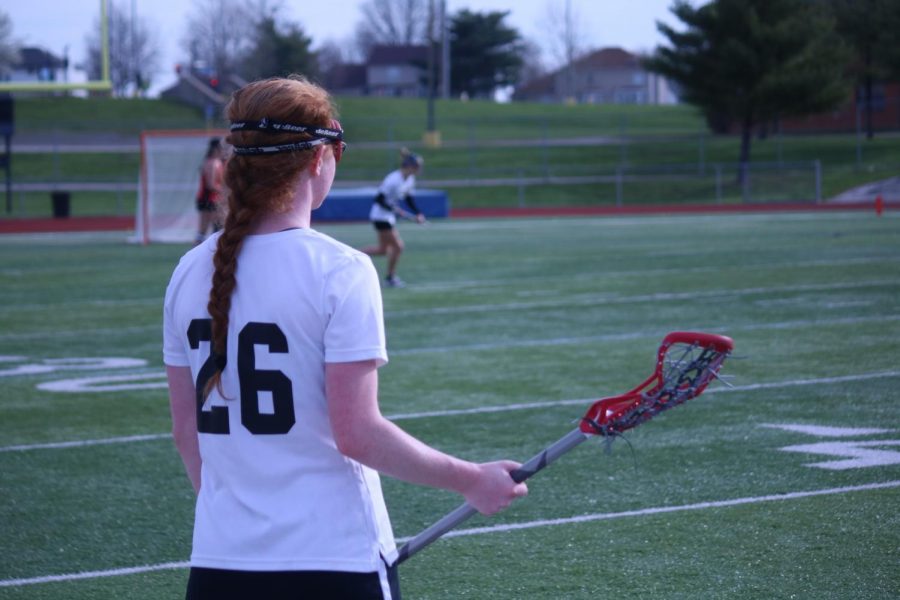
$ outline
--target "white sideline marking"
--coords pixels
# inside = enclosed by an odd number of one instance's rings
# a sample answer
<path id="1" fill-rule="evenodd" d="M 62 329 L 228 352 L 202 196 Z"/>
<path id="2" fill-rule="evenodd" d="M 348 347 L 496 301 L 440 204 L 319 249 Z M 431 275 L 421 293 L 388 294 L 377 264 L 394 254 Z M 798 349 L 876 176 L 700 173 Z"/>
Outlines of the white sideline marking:
<path id="1" fill-rule="evenodd" d="M 79 447 L 132 442 L 154 440 L 168 438 L 172 438 L 170 433 L 162 434 L 150 434 L 129 436 L 108 438 L 61 442 L 45 443 L 0 447 L 0 452 L 27 451 L 41 449 L 55 449 Z"/>
<path id="2" fill-rule="evenodd" d="M 186 568 L 190 566 L 189 562 L 173 562 L 116 569 L 97 571 L 89 571 L 58 575 L 51 575 L 31 578 L 0 580 L 0 587 L 10 587 L 46 583 L 105 577 L 135 574 L 155 571 Z"/>
<path id="3" fill-rule="evenodd" d="M 676 506 L 659 507 L 613 513 L 604 513 L 565 518 L 533 521 L 527 523 L 509 524 L 452 531 L 442 537 L 456 537 L 535 528 L 540 527 L 615 519 L 629 517 L 728 507 L 766 502 L 790 500 L 854 492 L 900 487 L 900 480 L 886 482 L 798 492 L 706 502 Z M 402 543 L 412 538 L 405 538 L 397 541 Z"/>
<path id="4" fill-rule="evenodd" d="M 478 407 L 463 409 L 401 413 L 386 416 L 391 420 L 401 420 L 503 412 L 573 405 L 587 406 L 599 398 L 574 399 Z M 900 370 L 814 379 L 808 379 L 707 389 L 704 394 L 728 393 L 785 387 L 839 383 L 896 377 L 900 375 Z M 171 437 L 170 433 L 161 433 L 88 440 L 32 444 L 0 447 L 0 453 L 5 452 L 66 448 L 162 439 Z"/>
<path id="5" fill-rule="evenodd" d="M 813 497 L 900 487 L 900 480 L 886 482 L 754 497 L 747 497 L 728 500 L 705 502 L 684 505 L 657 507 L 613 513 L 601 513 L 565 518 L 540 520 L 524 523 L 508 524 L 451 531 L 442 537 L 449 538 L 494 533 L 597 521 L 717 508 L 721 508 L 766 502 L 792 500 Z M 126 568 L 6 580 L 0 580 L 0 587 L 9 587 L 54 582 L 135 574 L 154 571 L 189 568 L 189 562 L 170 562 L 154 565 L 148 565 Z M 397 538 L 397 543 L 402 544 L 412 538 Z"/>

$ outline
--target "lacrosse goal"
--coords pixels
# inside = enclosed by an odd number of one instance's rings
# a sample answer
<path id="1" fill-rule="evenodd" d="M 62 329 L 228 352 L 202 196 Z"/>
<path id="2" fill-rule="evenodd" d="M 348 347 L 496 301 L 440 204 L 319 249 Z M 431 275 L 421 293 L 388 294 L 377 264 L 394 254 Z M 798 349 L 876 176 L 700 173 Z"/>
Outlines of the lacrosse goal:
<path id="1" fill-rule="evenodd" d="M 191 242 L 195 238 L 198 222 L 195 200 L 199 184 L 199 175 L 209 139 L 213 137 L 225 138 L 226 132 L 214 131 L 146 131 L 141 133 L 141 159 L 139 189 L 135 220 L 136 226 L 135 241 L 145 244 L 153 242 Z"/>

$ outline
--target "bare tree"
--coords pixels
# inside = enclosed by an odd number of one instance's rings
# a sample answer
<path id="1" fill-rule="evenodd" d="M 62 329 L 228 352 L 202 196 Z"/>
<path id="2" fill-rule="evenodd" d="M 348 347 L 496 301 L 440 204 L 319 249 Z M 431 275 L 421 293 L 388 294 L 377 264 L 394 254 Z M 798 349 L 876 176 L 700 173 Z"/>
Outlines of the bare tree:
<path id="1" fill-rule="evenodd" d="M 332 39 L 328 39 L 321 43 L 315 51 L 316 56 L 320 73 L 328 73 L 340 65 L 354 61 L 352 53 L 348 51 L 347 45 Z"/>
<path id="2" fill-rule="evenodd" d="M 523 38 L 520 48 L 520 55 L 522 59 L 522 67 L 520 71 L 520 79 L 522 83 L 526 83 L 544 76 L 547 72 L 543 59 L 543 54 L 539 43 L 531 39 Z"/>
<path id="3" fill-rule="evenodd" d="M 584 21 L 577 7 L 572 5 L 572 0 L 566 0 L 562 3 L 558 0 L 547 0 L 545 7 L 545 20 L 542 27 L 547 33 L 547 46 L 557 66 L 564 70 L 564 95 L 569 98 L 574 92 L 574 70 L 572 66 L 575 61 L 586 53 L 588 47 Z"/>
<path id="4" fill-rule="evenodd" d="M 18 45 L 13 38 L 13 26 L 10 17 L 6 12 L 0 10 L 0 77 L 7 75 L 11 70 L 13 66 L 19 62 L 20 58 Z"/>
<path id="5" fill-rule="evenodd" d="M 396 45 L 423 44 L 428 40 L 429 11 L 429 0 L 368 0 L 361 7 L 362 19 L 356 26 L 356 42 L 361 53 L 366 56 L 373 45 L 379 44 Z"/>
<path id="6" fill-rule="evenodd" d="M 241 64 L 253 44 L 257 20 L 255 7 L 239 0 L 194 0 L 193 9 L 186 23 L 186 34 L 182 41 L 183 47 L 189 55 L 191 68 L 203 68 L 220 78 L 238 72 Z"/>
<path id="7" fill-rule="evenodd" d="M 107 9 L 107 23 L 110 78 L 114 96 L 125 96 L 131 91 L 137 94 L 142 93 L 149 87 L 153 77 L 159 70 L 159 43 L 150 26 L 143 20 L 119 7 L 113 2 L 109 2 Z M 87 74 L 90 79 L 100 79 L 102 75 L 102 37 L 100 20 L 98 16 L 93 29 L 86 38 L 87 55 L 85 63 Z"/>

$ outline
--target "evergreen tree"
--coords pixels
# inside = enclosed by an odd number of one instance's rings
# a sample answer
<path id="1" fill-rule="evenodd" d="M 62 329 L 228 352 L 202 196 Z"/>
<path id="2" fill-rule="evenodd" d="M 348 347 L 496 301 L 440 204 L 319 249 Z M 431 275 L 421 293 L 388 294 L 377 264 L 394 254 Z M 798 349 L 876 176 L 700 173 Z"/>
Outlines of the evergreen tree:
<path id="1" fill-rule="evenodd" d="M 897 33 L 900 26 L 900 3 L 896 0 L 828 0 L 837 22 L 837 31 L 853 50 L 854 58 L 851 68 L 859 88 L 859 102 L 863 108 L 867 137 L 871 139 L 874 135 L 872 120 L 872 113 L 874 105 L 874 86 L 877 81 L 900 75 L 900 50 L 896 41 Z"/>
<path id="2" fill-rule="evenodd" d="M 516 29 L 505 24 L 504 20 L 509 13 L 501 11 L 482 13 L 477 13 L 464 9 L 452 17 L 450 29 L 451 75 L 451 89 L 454 94 L 466 93 L 470 96 L 489 96 L 499 87 L 516 84 L 522 65 L 523 41 Z"/>
<path id="3" fill-rule="evenodd" d="M 713 130 L 721 132 L 736 122 L 741 130 L 740 165 L 739 179 L 743 181 L 749 159 L 752 134 L 756 126 L 770 123 L 782 117 L 812 114 L 835 107 L 847 99 L 849 90 L 844 75 L 847 58 L 846 48 L 835 31 L 834 20 L 828 12 L 806 0 L 715 0 L 696 9 L 685 0 L 676 0 L 670 10 L 686 27 L 680 32 L 658 21 L 657 29 L 670 40 L 670 46 L 660 46 L 645 62 L 645 67 L 678 83 L 683 99 L 701 110 Z"/>
<path id="4" fill-rule="evenodd" d="M 300 25 L 288 22 L 280 24 L 274 12 L 261 18 L 255 25 L 255 32 L 251 47 L 244 61 L 243 76 L 251 80 L 275 76 L 283 76 L 298 73 L 313 79 L 318 75 L 318 67 L 315 53 L 311 49 L 312 40 L 303 31 Z"/>

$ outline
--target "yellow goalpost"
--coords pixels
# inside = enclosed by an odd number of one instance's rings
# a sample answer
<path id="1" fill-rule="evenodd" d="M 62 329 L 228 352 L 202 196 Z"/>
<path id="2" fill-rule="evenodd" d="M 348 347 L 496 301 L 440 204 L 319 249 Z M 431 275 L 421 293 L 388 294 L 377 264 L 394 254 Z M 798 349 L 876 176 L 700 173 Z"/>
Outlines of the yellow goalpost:
<path id="1" fill-rule="evenodd" d="M 110 77 L 109 44 L 108 17 L 107 8 L 108 0 L 100 0 L 101 46 L 101 79 L 97 80 L 74 83 L 62 82 L 0 82 L 0 92 L 57 91 L 83 90 L 92 91 L 108 91 L 112 89 Z"/>

